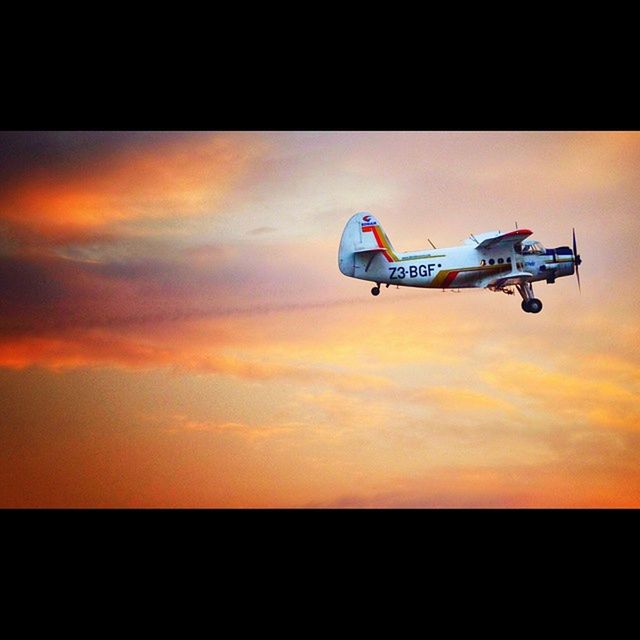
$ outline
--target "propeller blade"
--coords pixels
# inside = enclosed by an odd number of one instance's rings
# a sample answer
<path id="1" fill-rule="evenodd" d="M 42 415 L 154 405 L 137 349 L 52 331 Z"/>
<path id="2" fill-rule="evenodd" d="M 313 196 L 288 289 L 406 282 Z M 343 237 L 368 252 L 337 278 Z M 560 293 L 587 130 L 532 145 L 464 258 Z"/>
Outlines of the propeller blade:
<path id="1" fill-rule="evenodd" d="M 578 287 L 581 294 L 581 286 L 579 272 L 579 264 L 581 264 L 581 259 L 577 251 L 577 245 L 576 241 L 575 228 L 573 228 L 573 248 L 574 260 L 575 272 L 577 279 Z"/>

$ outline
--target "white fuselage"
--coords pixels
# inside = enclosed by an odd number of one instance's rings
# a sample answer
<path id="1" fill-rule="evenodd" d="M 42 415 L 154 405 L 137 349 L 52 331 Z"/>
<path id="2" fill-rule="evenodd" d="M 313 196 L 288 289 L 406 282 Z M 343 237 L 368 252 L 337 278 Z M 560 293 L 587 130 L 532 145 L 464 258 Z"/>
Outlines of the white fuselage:
<path id="1" fill-rule="evenodd" d="M 435 250 L 396 253 L 398 260 L 390 262 L 381 252 L 372 256 L 355 256 L 353 277 L 379 283 L 428 288 L 461 288 L 484 287 L 498 276 L 506 276 L 513 271 L 525 271 L 532 274 L 531 281 L 548 280 L 550 270 L 555 270 L 555 277 L 573 274 L 573 263 L 571 259 L 559 258 L 543 254 L 524 255 L 503 249 L 478 250 L 473 246 L 464 245 Z"/>

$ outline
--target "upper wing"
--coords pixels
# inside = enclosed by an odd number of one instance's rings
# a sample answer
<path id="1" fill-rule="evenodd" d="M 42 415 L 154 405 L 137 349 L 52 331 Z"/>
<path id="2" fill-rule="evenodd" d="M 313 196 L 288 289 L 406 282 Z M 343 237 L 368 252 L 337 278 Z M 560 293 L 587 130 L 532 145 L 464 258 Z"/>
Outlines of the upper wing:
<path id="1" fill-rule="evenodd" d="M 488 249 L 500 245 L 511 248 L 515 244 L 525 239 L 533 233 L 531 230 L 525 229 L 520 229 L 506 233 L 498 235 L 494 237 L 486 239 L 476 245 L 476 249 Z"/>

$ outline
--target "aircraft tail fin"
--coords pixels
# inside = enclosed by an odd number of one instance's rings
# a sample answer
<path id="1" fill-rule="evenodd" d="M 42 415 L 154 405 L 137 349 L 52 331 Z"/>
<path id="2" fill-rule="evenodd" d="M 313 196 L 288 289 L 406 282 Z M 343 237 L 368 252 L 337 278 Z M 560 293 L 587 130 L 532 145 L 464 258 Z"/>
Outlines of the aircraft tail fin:
<path id="1" fill-rule="evenodd" d="M 387 236 L 379 222 L 375 217 L 367 212 L 358 212 L 348 221 L 343 232 L 339 252 L 339 263 L 340 271 L 345 275 L 354 277 L 360 260 L 364 260 L 368 256 L 378 253 L 388 262 L 396 262 L 398 258 Z"/>

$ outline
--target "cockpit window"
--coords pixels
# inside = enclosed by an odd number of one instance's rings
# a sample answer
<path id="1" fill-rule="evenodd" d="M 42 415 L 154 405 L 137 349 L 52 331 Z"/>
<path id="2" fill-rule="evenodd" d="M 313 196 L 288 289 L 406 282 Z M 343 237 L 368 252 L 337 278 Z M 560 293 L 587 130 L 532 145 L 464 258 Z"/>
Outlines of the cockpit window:
<path id="1" fill-rule="evenodd" d="M 541 243 L 536 241 L 533 245 L 534 249 L 534 253 L 543 255 L 547 252 L 546 251 L 544 247 Z"/>
<path id="2" fill-rule="evenodd" d="M 521 253 L 526 255 L 535 254 L 545 254 L 545 248 L 540 242 L 536 241 L 535 242 L 524 244 L 523 242 Z"/>

